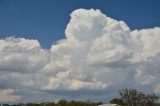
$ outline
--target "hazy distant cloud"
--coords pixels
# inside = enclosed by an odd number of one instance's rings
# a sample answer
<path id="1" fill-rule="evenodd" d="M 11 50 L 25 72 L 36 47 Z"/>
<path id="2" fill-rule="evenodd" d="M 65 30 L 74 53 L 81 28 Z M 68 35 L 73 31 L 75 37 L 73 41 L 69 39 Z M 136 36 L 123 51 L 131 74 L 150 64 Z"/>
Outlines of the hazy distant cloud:
<path id="1" fill-rule="evenodd" d="M 116 92 L 122 88 L 127 87 L 131 87 L 145 89 L 147 87 L 153 92 L 159 93 L 160 70 L 160 48 L 158 47 L 160 44 L 160 37 L 159 35 L 160 31 L 159 27 L 148 29 L 130 31 L 130 29 L 125 22 L 115 20 L 105 15 L 99 10 L 89 9 L 91 10 L 79 9 L 71 12 L 71 19 L 67 26 L 65 32 L 66 38 L 59 41 L 55 44 L 48 50 L 42 49 L 38 41 L 29 39 L 21 38 L 17 38 L 11 37 L 0 40 L 0 86 L 4 87 L 15 88 L 19 88 L 20 91 L 29 92 L 24 90 L 24 88 L 28 89 L 32 92 L 36 92 L 35 89 L 46 93 L 46 95 L 49 91 L 53 95 L 58 95 L 65 96 L 72 99 L 72 95 L 68 95 L 67 91 L 68 92 L 74 92 L 78 93 L 79 92 L 83 94 L 83 97 L 79 97 L 74 95 L 75 98 L 86 99 L 87 97 L 91 97 L 90 99 L 96 99 L 94 100 L 110 97 Z M 96 92 L 97 96 L 92 97 L 91 93 L 92 92 Z M 3 81 L 5 81 L 9 84 L 4 84 Z M 21 93 L 18 90 L 17 93 Z M 103 95 L 105 92 L 105 96 Z"/>
<path id="2" fill-rule="evenodd" d="M 154 92 L 159 94 L 160 92 L 160 83 L 158 83 L 155 87 L 155 88 Z"/>
<path id="3" fill-rule="evenodd" d="M 12 94 L 16 91 L 13 89 L 7 88 L 9 89 L 0 89 L 0 102 L 4 102 L 2 103 L 7 102 L 16 102 L 16 101 L 21 99 L 21 96 Z"/>

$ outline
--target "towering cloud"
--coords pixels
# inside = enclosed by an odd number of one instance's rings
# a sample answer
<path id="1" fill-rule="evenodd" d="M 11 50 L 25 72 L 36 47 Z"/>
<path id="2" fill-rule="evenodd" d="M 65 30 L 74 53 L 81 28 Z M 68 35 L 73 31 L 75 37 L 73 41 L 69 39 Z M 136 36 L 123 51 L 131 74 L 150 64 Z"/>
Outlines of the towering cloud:
<path id="1" fill-rule="evenodd" d="M 39 95 L 45 92 L 47 93 L 50 92 L 53 98 L 56 95 L 60 95 L 67 98 L 88 99 L 89 96 L 91 99 L 95 99 L 110 98 L 110 96 L 122 88 L 127 87 L 132 87 L 141 89 L 147 91 L 148 88 L 151 92 L 150 93 L 154 92 L 159 93 L 160 91 L 159 83 L 160 79 L 160 48 L 158 47 L 160 44 L 160 28 L 158 27 L 147 29 L 138 30 L 130 31 L 130 29 L 125 22 L 115 20 L 105 15 L 99 10 L 89 9 L 91 10 L 79 9 L 71 12 L 71 19 L 67 26 L 65 32 L 66 38 L 58 41 L 48 50 L 42 48 L 37 40 L 31 40 L 23 38 L 17 38 L 11 37 L 0 40 L 0 86 L 4 89 L 10 88 L 15 89 L 19 89 L 16 93 L 22 94 L 23 98 L 27 97 L 29 90 L 33 93 L 29 95 L 33 98 L 34 92 L 40 91 Z M 5 80 L 8 83 L 4 83 Z M 81 97 L 78 95 L 84 95 Z"/>

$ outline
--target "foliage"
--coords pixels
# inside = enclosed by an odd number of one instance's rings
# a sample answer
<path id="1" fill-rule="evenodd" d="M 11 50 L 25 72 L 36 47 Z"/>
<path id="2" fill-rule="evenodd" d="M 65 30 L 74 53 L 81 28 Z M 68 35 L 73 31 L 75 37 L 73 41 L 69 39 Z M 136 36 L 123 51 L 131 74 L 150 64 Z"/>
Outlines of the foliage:
<path id="1" fill-rule="evenodd" d="M 123 100 L 119 98 L 115 98 L 111 100 L 110 103 L 115 104 L 124 105 L 123 101 L 121 101 Z"/>
<path id="2" fill-rule="evenodd" d="M 121 98 L 116 99 L 118 98 L 116 98 L 112 100 L 111 99 L 111 103 L 120 104 L 118 105 L 127 106 L 158 106 L 158 103 L 157 102 L 159 98 L 160 97 L 154 94 L 152 95 L 148 95 L 138 91 L 135 89 L 129 89 L 125 88 L 127 89 L 123 89 L 120 91 L 119 92 Z"/>
<path id="3" fill-rule="evenodd" d="M 81 101 L 73 101 L 61 100 L 56 103 L 52 102 L 38 103 L 31 103 L 21 104 L 23 103 L 8 105 L 10 104 L 3 104 L 3 106 L 98 106 L 97 103 L 93 103 L 88 101 L 87 102 Z"/>

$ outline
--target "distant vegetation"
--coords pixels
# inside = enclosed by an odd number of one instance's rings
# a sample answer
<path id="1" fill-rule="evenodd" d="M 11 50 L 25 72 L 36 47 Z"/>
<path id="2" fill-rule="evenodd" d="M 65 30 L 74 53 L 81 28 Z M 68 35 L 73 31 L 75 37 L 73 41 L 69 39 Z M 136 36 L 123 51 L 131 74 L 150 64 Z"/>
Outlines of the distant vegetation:
<path id="1" fill-rule="evenodd" d="M 160 97 L 154 94 L 151 95 L 145 94 L 136 90 L 137 89 L 129 89 L 125 88 L 127 89 L 122 89 L 120 92 L 119 90 L 120 98 L 113 98 L 115 99 L 111 100 L 111 103 L 118 104 L 122 106 L 160 106 L 160 103 L 158 103 L 159 98 Z"/>
<path id="2" fill-rule="evenodd" d="M 120 106 L 160 106 L 160 103 L 158 102 L 160 98 L 160 97 L 154 94 L 150 95 L 140 92 L 135 89 L 129 89 L 125 88 L 127 89 L 123 89 L 119 91 L 120 98 L 119 96 L 119 98 L 115 98 L 110 101 L 110 103 L 122 105 Z M 13 104 L 2 104 L 2 106 L 97 106 L 101 104 L 102 104 L 102 102 L 96 103 L 95 103 L 88 101 L 84 102 L 86 101 L 74 101 L 60 100 L 60 101 L 56 103 L 54 102 L 37 103 L 27 103 L 23 104 L 25 103 Z"/>
<path id="3" fill-rule="evenodd" d="M 81 101 L 74 101 L 60 100 L 60 101 L 56 103 L 52 102 L 38 103 L 29 103 L 23 104 L 23 103 L 8 105 L 10 104 L 3 104 L 3 106 L 98 106 L 98 104 L 97 103 L 93 103 L 88 101 L 87 102 Z"/>

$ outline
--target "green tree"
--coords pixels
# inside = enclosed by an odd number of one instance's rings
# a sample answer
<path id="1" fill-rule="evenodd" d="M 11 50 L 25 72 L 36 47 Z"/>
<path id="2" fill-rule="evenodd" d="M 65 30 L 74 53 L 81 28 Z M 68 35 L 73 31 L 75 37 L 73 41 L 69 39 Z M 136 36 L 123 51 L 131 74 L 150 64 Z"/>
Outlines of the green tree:
<path id="1" fill-rule="evenodd" d="M 68 101 L 63 99 L 62 101 L 61 99 L 58 103 L 59 105 L 64 106 L 68 106 Z"/>
<path id="2" fill-rule="evenodd" d="M 8 104 L 3 104 L 3 106 L 11 106 Z"/>
<path id="3" fill-rule="evenodd" d="M 119 98 L 115 98 L 111 100 L 110 103 L 115 104 L 124 105 L 123 101 L 121 101 L 123 100 Z"/>
<path id="4" fill-rule="evenodd" d="M 119 99 L 121 99 L 123 104 L 125 105 L 123 106 L 157 106 L 157 102 L 159 98 L 159 96 L 155 95 L 147 95 L 143 93 L 136 90 L 137 89 L 133 89 L 129 88 L 130 89 L 125 88 L 127 89 L 123 89 L 120 91 L 119 92 L 121 98 Z M 120 105 L 122 104 L 118 103 L 118 101 L 114 100 L 114 102 L 117 102 L 117 104 L 121 104 Z"/>

